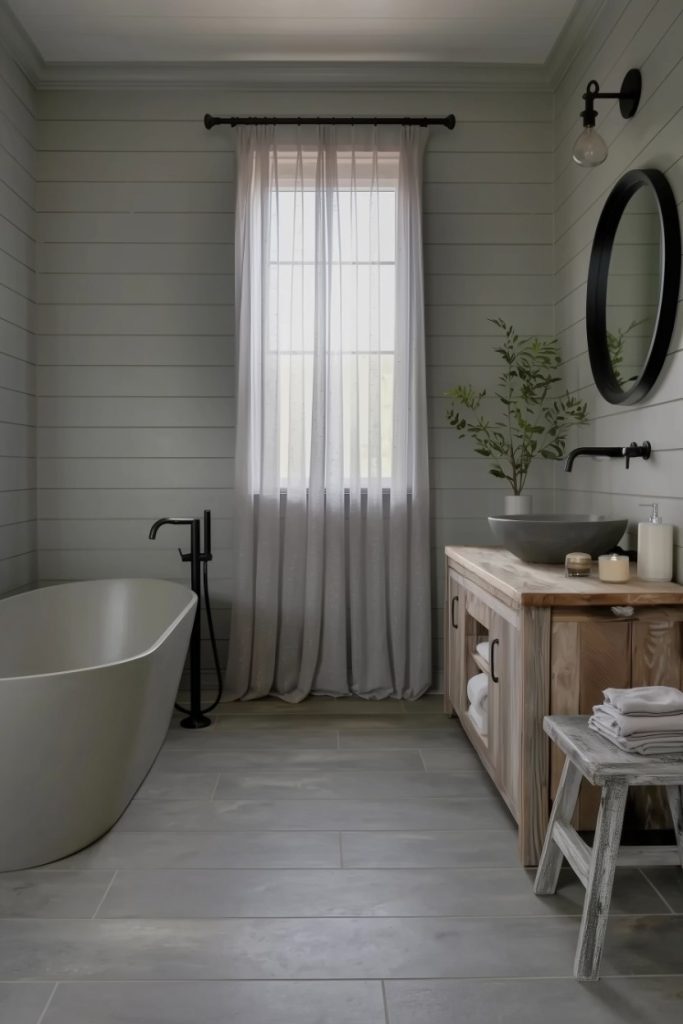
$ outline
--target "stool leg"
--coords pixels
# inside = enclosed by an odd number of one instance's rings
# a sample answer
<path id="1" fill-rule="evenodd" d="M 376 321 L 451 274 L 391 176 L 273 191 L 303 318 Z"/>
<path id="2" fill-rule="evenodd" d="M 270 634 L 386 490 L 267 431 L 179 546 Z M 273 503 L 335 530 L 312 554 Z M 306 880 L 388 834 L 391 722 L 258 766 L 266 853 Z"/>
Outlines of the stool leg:
<path id="1" fill-rule="evenodd" d="M 582 779 L 581 771 L 566 757 L 557 793 L 551 813 L 534 884 L 535 895 L 553 895 L 556 891 L 564 855 L 554 841 L 553 834 L 555 823 L 570 824 L 574 813 Z"/>
<path id="2" fill-rule="evenodd" d="M 681 865 L 683 868 L 683 787 L 673 786 L 667 786 L 667 796 L 669 804 Z"/>
<path id="3" fill-rule="evenodd" d="M 575 978 L 583 979 L 598 979 L 607 923 L 628 790 L 628 783 L 620 781 L 607 781 L 602 789 L 600 807 L 589 871 L 589 875 L 574 967 Z"/>

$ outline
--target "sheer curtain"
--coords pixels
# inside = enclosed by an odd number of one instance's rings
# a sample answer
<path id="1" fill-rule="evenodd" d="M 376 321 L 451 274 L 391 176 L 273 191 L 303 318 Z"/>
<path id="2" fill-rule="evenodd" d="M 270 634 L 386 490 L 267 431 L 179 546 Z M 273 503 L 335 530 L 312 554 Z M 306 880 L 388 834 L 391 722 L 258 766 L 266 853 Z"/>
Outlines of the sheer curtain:
<path id="1" fill-rule="evenodd" d="M 421 216 L 421 172 L 426 130 L 417 128 L 297 128 L 288 134 L 280 127 L 239 128 L 236 263 L 238 354 L 238 406 L 235 479 L 235 568 L 227 691 L 231 699 L 276 695 L 293 703 L 313 694 L 416 698 L 429 687 L 431 672 L 428 476 Z"/>

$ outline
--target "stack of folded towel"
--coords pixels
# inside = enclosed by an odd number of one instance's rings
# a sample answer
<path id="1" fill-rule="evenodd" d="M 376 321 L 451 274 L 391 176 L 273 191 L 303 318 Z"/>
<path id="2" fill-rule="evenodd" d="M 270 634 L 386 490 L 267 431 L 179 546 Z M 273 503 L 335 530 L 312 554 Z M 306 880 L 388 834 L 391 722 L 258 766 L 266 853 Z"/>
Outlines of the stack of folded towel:
<path id="1" fill-rule="evenodd" d="M 471 721 L 482 737 L 486 737 L 488 732 L 488 692 L 489 682 L 487 673 L 479 673 L 468 680 L 467 689 L 467 694 L 469 705 L 467 712 Z"/>
<path id="2" fill-rule="evenodd" d="M 589 727 L 608 739 L 620 748 L 628 752 L 649 755 L 676 753 L 683 755 L 683 691 L 662 685 L 629 689 L 608 688 L 604 692 L 604 703 L 593 708 L 593 714 L 589 721 Z"/>

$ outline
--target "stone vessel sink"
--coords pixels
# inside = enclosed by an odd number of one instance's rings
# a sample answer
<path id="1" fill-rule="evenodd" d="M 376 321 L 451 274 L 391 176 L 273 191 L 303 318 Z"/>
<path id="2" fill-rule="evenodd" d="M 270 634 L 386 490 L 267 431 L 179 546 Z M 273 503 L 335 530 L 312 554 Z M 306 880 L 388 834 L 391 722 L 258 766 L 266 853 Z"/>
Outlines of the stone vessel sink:
<path id="1" fill-rule="evenodd" d="M 567 553 L 577 551 L 588 553 L 594 558 L 609 551 L 617 545 L 627 527 L 628 519 L 607 519 L 592 515 L 531 514 L 492 516 L 488 519 L 490 527 L 498 543 L 519 557 L 522 561 L 530 563 L 562 564 Z"/>

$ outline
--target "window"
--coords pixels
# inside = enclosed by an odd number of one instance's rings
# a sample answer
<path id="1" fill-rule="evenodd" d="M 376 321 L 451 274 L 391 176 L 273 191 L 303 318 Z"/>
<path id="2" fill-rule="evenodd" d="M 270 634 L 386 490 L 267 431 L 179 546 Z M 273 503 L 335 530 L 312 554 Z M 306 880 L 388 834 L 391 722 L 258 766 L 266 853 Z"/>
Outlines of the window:
<path id="1" fill-rule="evenodd" d="M 314 436 L 325 430 L 327 458 L 341 462 L 329 471 L 343 473 L 344 481 L 387 482 L 391 479 L 394 388 L 398 153 L 336 151 L 333 167 L 321 167 L 319 151 L 279 151 L 271 156 L 270 224 L 266 361 L 264 366 L 265 392 L 277 405 L 280 476 L 283 488 L 307 484 Z"/>

